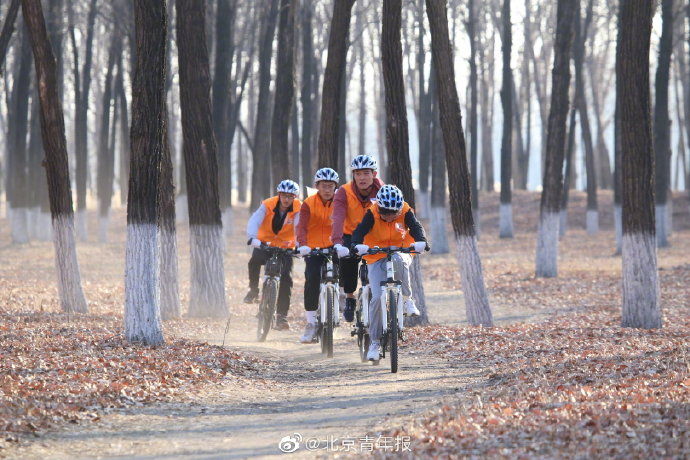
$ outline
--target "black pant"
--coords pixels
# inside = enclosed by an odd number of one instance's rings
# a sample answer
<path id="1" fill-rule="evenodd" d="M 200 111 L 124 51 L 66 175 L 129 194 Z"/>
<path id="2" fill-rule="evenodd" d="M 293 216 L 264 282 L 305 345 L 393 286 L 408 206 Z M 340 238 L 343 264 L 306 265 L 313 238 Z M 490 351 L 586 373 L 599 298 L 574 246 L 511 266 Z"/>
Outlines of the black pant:
<path id="1" fill-rule="evenodd" d="M 281 263 L 281 270 L 277 306 L 277 313 L 281 315 L 287 315 L 289 309 L 293 282 L 291 274 L 293 261 L 291 256 L 283 254 L 279 256 Z M 258 248 L 255 248 L 248 263 L 249 279 L 250 290 L 258 290 L 259 277 L 261 266 L 266 264 L 270 257 L 268 252 Z"/>
<path id="2" fill-rule="evenodd" d="M 358 268 L 361 257 L 353 256 L 340 260 L 340 284 L 346 294 L 351 294 L 355 292 L 358 284 Z M 343 246 L 350 247 L 351 243 L 351 235 L 344 234 L 343 237 Z"/>
<path id="3" fill-rule="evenodd" d="M 319 255 L 317 256 L 310 256 L 305 258 L 305 274 L 304 297 L 304 303 L 305 311 L 316 311 L 318 308 L 320 289 L 322 267 L 326 258 L 323 256 Z M 334 264 L 340 264 L 336 256 L 334 259 Z"/>

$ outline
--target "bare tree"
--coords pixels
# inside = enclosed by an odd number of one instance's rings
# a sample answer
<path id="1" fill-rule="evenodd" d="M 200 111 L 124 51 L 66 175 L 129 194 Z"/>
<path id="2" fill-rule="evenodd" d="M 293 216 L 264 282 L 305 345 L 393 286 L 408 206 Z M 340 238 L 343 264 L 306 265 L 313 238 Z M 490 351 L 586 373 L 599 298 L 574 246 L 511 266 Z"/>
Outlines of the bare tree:
<path id="1" fill-rule="evenodd" d="M 271 163 L 273 181 L 276 182 L 284 178 L 290 172 L 290 164 L 288 150 L 288 133 L 294 98 L 294 59 L 295 17 L 299 2 L 295 0 L 281 0 L 278 30 L 278 46 L 274 103 L 271 131 Z"/>
<path id="2" fill-rule="evenodd" d="M 41 126 L 50 201 L 60 300 L 63 312 L 87 312 L 87 304 L 82 290 L 79 267 L 77 259 L 74 230 L 74 220 L 62 105 L 58 96 L 56 64 L 47 33 L 40 0 L 22 0 L 22 12 L 32 45 L 41 112 Z"/>
<path id="3" fill-rule="evenodd" d="M 654 5 L 650 0 L 629 0 L 620 4 L 619 39 L 616 59 L 617 99 L 620 110 L 621 128 L 623 222 L 622 265 L 623 269 L 622 310 L 622 323 L 623 327 L 659 328 L 662 324 L 659 300 L 659 286 L 655 240 L 654 183 L 654 151 L 650 113 L 649 66 L 650 40 Z"/>
<path id="4" fill-rule="evenodd" d="M 463 134 L 459 100 L 455 83 L 452 49 L 449 34 L 445 0 L 426 0 L 427 14 L 431 31 L 433 64 L 436 70 L 437 98 L 446 156 L 450 194 L 450 206 L 453 226 L 456 238 L 463 290 L 465 295 L 468 322 L 472 325 L 493 326 L 493 321 L 484 282 L 481 261 L 479 255 L 471 207 L 471 201 L 465 142 Z"/>
<path id="5" fill-rule="evenodd" d="M 176 21 L 182 119 L 190 230 L 191 268 L 191 282 L 189 316 L 222 317 L 228 315 L 225 297 L 222 226 L 219 206 L 216 141 L 213 133 L 210 98 L 209 58 L 205 40 L 199 39 L 206 36 L 204 3 L 193 0 L 176 0 Z"/>
<path id="6" fill-rule="evenodd" d="M 345 74 L 349 27 L 354 0 L 342 0 L 334 2 L 332 19 L 328 43 L 328 53 L 323 82 L 320 129 L 318 141 L 318 167 L 328 167 L 337 168 L 338 162 L 338 146 L 340 105 L 342 101 L 342 80 Z"/>
<path id="7" fill-rule="evenodd" d="M 151 3 L 144 0 L 134 0 L 134 10 L 136 45 L 136 62 L 134 73 L 132 96 L 131 161 L 127 216 L 127 235 L 125 297 L 125 335 L 128 341 L 150 345 L 164 343 L 159 300 L 159 269 L 160 245 L 159 241 L 160 191 L 166 131 L 165 86 L 165 54 L 167 27 L 166 1 Z"/>
<path id="8" fill-rule="evenodd" d="M 513 238 L 512 198 L 511 188 L 512 180 L 512 145 L 513 131 L 512 127 L 513 115 L 513 80 L 511 64 L 512 34 L 511 29 L 510 0 L 504 0 L 502 13 L 503 31 L 502 38 L 503 78 L 501 93 L 501 99 L 503 111 L 503 131 L 501 149 L 501 184 L 499 218 L 499 238 Z"/>
<path id="9" fill-rule="evenodd" d="M 315 104 L 315 83 L 314 74 L 315 60 L 313 45 L 313 22 L 312 0 L 303 0 L 302 4 L 301 13 L 302 48 L 302 85 L 300 95 L 300 100 L 302 112 L 301 163 L 303 182 L 303 187 L 307 186 L 307 178 L 311 178 L 312 168 L 313 123 Z"/>
<path id="10" fill-rule="evenodd" d="M 478 115 L 477 108 L 478 104 L 477 73 L 477 17 L 475 4 L 475 0 L 469 0 L 468 5 L 468 18 L 466 26 L 470 43 L 470 94 L 469 117 L 470 145 L 470 162 L 471 200 L 477 234 L 480 234 L 480 222 L 478 196 L 478 170 Z"/>
<path id="11" fill-rule="evenodd" d="M 658 247 L 665 247 L 669 245 L 668 238 L 670 231 L 668 227 L 667 212 L 671 152 L 670 143 L 670 124 L 668 102 L 668 92 L 670 69 L 670 64 L 673 47 L 673 0 L 662 0 L 662 33 L 659 45 L 659 53 L 655 84 L 654 127 L 655 172 L 656 222 L 656 238 Z"/>
<path id="12" fill-rule="evenodd" d="M 0 63 L 4 63 L 10 41 L 15 29 L 14 24 L 15 24 L 20 4 L 20 0 L 12 0 L 8 8 L 6 16 L 0 35 Z M 0 75 L 2 74 L 2 70 L 0 68 Z"/>
<path id="13" fill-rule="evenodd" d="M 562 170 L 564 157 L 566 121 L 569 108 L 570 69 L 569 65 L 573 33 L 574 18 L 580 0 L 558 0 L 555 50 L 552 77 L 552 89 L 548 128 L 547 149 L 540 209 L 540 216 L 537 245 L 536 264 L 536 276 L 541 277 L 557 277 L 558 240 L 559 230 L 559 212 L 563 182 L 563 174 Z"/>
<path id="14" fill-rule="evenodd" d="M 435 254 L 445 254 L 449 252 L 449 247 L 446 229 L 447 215 L 447 197 L 446 162 L 439 116 L 439 105 L 437 101 L 436 76 L 434 67 L 432 64 L 429 86 L 429 96 L 433 101 L 431 109 L 431 125 L 430 148 L 432 164 L 431 211 L 431 220 L 432 224 L 430 229 L 432 245 L 431 251 Z"/>

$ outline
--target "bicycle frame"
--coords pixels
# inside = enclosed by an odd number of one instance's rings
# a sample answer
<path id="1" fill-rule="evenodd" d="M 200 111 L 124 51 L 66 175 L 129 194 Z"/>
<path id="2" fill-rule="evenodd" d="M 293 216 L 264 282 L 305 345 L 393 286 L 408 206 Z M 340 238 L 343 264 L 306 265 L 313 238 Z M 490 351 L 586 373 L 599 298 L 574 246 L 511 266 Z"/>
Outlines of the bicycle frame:
<path id="1" fill-rule="evenodd" d="M 394 298 L 397 299 L 397 317 L 398 329 L 401 333 L 403 330 L 404 322 L 402 304 L 402 292 L 401 288 L 402 282 L 395 280 L 395 275 L 394 264 L 392 258 L 392 253 L 387 253 L 386 262 L 386 280 L 381 282 L 381 312 L 382 318 L 383 336 L 386 337 L 388 332 L 388 316 L 390 307 L 388 299 L 391 292 L 394 294 Z"/>
<path id="2" fill-rule="evenodd" d="M 326 300 L 327 292 L 330 288 L 333 292 L 334 306 L 334 326 L 338 327 L 340 322 L 339 307 L 339 287 L 338 272 L 333 259 L 330 249 L 317 249 L 311 252 L 325 257 L 326 262 L 322 267 L 322 272 L 319 299 L 319 310 L 320 318 L 327 318 L 327 304 Z"/>

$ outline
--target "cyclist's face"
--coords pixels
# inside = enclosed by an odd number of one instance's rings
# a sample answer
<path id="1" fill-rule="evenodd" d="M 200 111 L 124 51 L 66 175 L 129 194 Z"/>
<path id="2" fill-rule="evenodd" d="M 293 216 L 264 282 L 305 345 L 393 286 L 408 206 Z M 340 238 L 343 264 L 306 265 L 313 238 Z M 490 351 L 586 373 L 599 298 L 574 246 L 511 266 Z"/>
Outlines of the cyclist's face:
<path id="1" fill-rule="evenodd" d="M 279 192 L 279 197 L 280 203 L 283 208 L 289 208 L 292 204 L 295 198 L 295 195 L 287 193 Z"/>
<path id="2" fill-rule="evenodd" d="M 322 199 L 326 201 L 330 201 L 334 196 L 337 185 L 334 181 L 319 181 L 316 185 L 317 190 L 319 195 Z"/>
<path id="3" fill-rule="evenodd" d="M 363 169 L 361 170 L 354 170 L 353 175 L 354 179 L 357 186 L 360 190 L 365 190 L 372 186 L 374 179 L 378 173 L 371 169 Z"/>
<path id="4" fill-rule="evenodd" d="M 400 212 L 395 212 L 397 213 L 385 214 L 381 213 L 380 215 L 382 220 L 389 223 L 392 222 L 399 216 Z"/>

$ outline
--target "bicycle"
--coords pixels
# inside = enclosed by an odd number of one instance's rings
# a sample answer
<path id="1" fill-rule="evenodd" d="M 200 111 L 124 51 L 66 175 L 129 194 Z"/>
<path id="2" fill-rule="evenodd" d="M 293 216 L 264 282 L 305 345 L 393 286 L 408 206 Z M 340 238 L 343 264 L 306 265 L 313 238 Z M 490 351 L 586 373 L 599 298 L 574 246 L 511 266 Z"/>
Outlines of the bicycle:
<path id="1" fill-rule="evenodd" d="M 292 249 L 286 249 L 272 246 L 262 243 L 259 248 L 268 252 L 270 256 L 265 265 L 264 272 L 264 281 L 262 287 L 258 313 L 257 340 L 261 342 L 265 341 L 268 333 L 274 323 L 277 304 L 278 291 L 280 282 L 280 276 L 282 265 L 281 256 L 284 255 L 294 256 L 296 252 Z"/>
<path id="2" fill-rule="evenodd" d="M 368 250 L 365 255 L 386 254 L 386 280 L 381 282 L 382 289 L 381 296 L 381 322 L 383 329 L 381 337 L 381 357 L 386 358 L 386 351 L 390 352 L 391 373 L 398 373 L 398 340 L 404 341 L 404 321 L 402 301 L 402 282 L 395 279 L 395 270 L 392 258 L 394 253 L 420 254 L 412 248 L 386 247 L 373 247 Z M 365 317 L 368 324 L 368 304 L 370 299 L 366 299 L 367 307 Z M 360 355 L 362 355 L 362 344 L 360 344 Z M 367 286 L 370 295 L 370 288 L 367 282 Z M 366 351 L 363 356 L 366 357 Z"/>
<path id="3" fill-rule="evenodd" d="M 307 255 L 312 256 L 321 256 L 324 258 L 321 270 L 321 279 L 317 320 L 318 339 L 321 344 L 321 350 L 328 358 L 333 357 L 333 341 L 334 329 L 339 326 L 339 278 L 338 265 L 335 263 L 334 258 L 336 252 L 332 247 L 323 249 L 317 248 L 314 249 Z"/>

